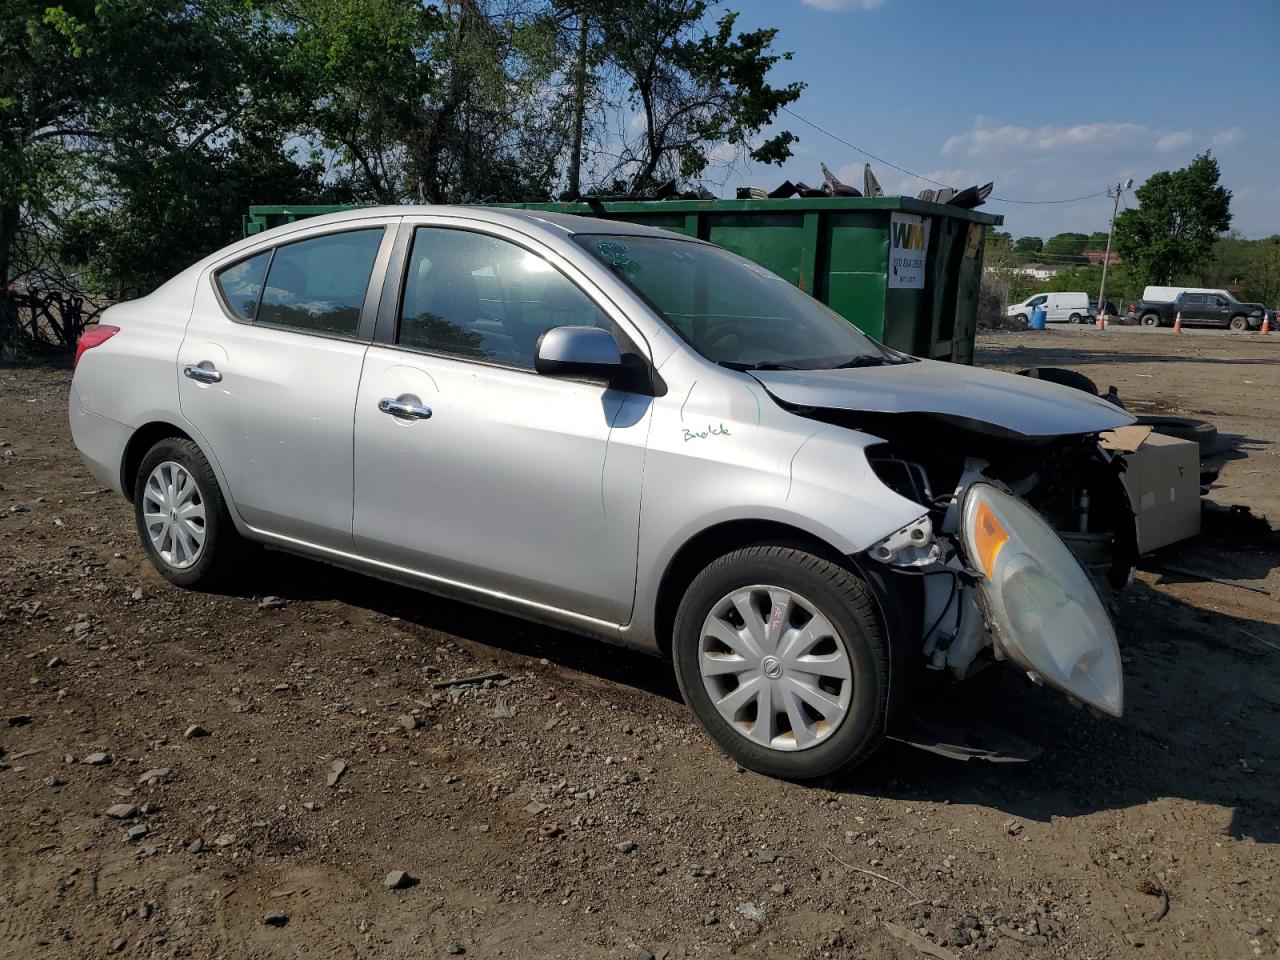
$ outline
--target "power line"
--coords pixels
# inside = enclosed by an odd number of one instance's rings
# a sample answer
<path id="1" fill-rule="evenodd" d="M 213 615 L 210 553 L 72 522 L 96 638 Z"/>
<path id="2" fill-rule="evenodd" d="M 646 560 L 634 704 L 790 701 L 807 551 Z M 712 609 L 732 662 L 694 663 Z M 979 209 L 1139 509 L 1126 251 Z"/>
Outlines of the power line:
<path id="1" fill-rule="evenodd" d="M 796 113 L 785 105 L 780 108 L 795 118 L 839 143 L 870 159 L 915 178 L 938 186 L 956 189 L 951 185 L 934 180 L 907 169 L 869 152 L 837 135 L 808 119 Z M 1106 195 L 1108 191 L 1104 190 L 1092 194 L 1071 198 L 1056 200 L 1024 200 L 993 196 L 989 199 L 1010 203 L 1028 205 L 1047 205 L 1073 203 Z"/>

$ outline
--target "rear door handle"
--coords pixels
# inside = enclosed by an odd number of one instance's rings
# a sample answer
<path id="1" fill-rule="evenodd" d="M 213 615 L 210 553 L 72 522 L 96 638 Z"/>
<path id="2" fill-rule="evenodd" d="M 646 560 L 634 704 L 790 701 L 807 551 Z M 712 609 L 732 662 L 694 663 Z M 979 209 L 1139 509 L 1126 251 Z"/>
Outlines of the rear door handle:
<path id="1" fill-rule="evenodd" d="M 381 412 L 403 419 L 416 420 L 430 419 L 432 415 L 431 409 L 423 405 L 417 396 L 409 394 L 404 394 L 396 398 L 384 398 L 379 401 L 378 408 Z"/>
<path id="2" fill-rule="evenodd" d="M 185 377 L 204 383 L 219 383 L 223 378 L 222 374 L 216 369 L 210 361 L 203 361 L 198 365 L 186 365 L 183 370 Z"/>

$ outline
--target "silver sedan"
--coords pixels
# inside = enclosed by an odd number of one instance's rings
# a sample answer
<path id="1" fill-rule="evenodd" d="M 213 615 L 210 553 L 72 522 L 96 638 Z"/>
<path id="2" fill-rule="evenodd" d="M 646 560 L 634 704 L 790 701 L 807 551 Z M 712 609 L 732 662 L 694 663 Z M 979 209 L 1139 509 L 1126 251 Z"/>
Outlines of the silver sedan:
<path id="1" fill-rule="evenodd" d="M 913 718 L 936 682 L 958 680 L 997 659 L 1106 713 L 1121 714 L 1123 685 L 1116 639 L 1097 588 L 1124 584 L 1134 561 L 1133 517 L 1115 460 L 1097 445 L 1098 434 L 1132 421 L 1121 409 L 1076 391 L 1020 377 L 913 358 L 885 347 L 771 272 L 712 245 L 650 228 L 550 214 L 473 208 L 369 208 L 294 223 L 233 244 L 189 268 L 145 298 L 113 306 L 80 342 L 69 407 L 74 441 L 95 475 L 131 500 L 143 549 L 166 579 L 197 588 L 235 574 L 240 552 L 253 541 L 669 657 L 688 705 L 715 740 L 743 766 L 790 779 L 826 776 L 864 760 L 888 735 L 912 740 Z"/>

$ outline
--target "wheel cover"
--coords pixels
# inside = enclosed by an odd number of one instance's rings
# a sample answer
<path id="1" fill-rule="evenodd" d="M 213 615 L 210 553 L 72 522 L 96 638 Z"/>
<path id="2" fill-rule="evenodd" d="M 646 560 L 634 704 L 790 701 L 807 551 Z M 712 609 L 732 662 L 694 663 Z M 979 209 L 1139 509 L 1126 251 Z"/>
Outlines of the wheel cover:
<path id="1" fill-rule="evenodd" d="M 807 750 L 825 741 L 838 729 L 850 710 L 854 683 L 851 660 L 845 643 L 828 618 L 811 602 L 789 589 L 768 585 L 756 585 L 735 590 L 716 602 L 702 624 L 698 650 L 698 664 L 704 687 L 715 709 L 734 730 L 754 743 L 779 751 Z"/>
<path id="2" fill-rule="evenodd" d="M 205 502 L 196 480 L 185 467 L 175 461 L 164 461 L 153 469 L 145 483 L 142 500 L 142 512 L 145 529 L 155 550 L 168 566 L 177 569 L 185 569 L 196 563 L 202 555 L 207 534 Z"/>

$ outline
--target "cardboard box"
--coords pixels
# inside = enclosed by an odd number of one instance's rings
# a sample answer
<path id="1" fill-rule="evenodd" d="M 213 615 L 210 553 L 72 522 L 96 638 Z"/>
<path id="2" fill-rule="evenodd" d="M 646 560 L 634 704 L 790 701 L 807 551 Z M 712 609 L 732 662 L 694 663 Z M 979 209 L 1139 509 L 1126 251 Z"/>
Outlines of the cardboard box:
<path id="1" fill-rule="evenodd" d="M 1127 466 L 1123 479 L 1137 517 L 1138 550 L 1142 554 L 1199 534 L 1201 516 L 1199 447 L 1197 443 L 1155 433 L 1147 426 L 1129 426 L 1101 435 L 1102 446 L 1123 455 Z"/>

